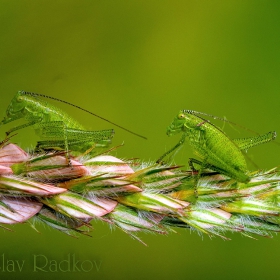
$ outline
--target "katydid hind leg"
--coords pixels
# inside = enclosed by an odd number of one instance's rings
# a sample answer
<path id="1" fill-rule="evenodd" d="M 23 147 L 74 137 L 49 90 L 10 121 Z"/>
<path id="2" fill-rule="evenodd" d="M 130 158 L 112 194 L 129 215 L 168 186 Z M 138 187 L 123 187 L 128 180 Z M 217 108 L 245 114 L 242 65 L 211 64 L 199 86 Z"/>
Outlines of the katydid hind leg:
<path id="1" fill-rule="evenodd" d="M 56 150 L 55 147 L 62 147 L 65 151 L 65 156 L 67 161 L 67 165 L 71 167 L 71 161 L 69 151 L 70 153 L 69 148 L 68 133 L 67 128 L 64 122 L 62 121 L 52 121 L 48 122 L 41 122 L 36 124 L 34 128 L 41 137 L 57 139 L 57 143 L 53 143 L 52 147 L 50 141 L 41 141 L 37 142 L 36 150 L 44 150 L 43 145 L 46 149 L 53 148 L 53 150 Z M 62 143 L 59 145 L 55 145 L 53 144 L 58 144 L 60 142 Z"/>
<path id="2" fill-rule="evenodd" d="M 65 133 L 67 133 L 67 137 L 73 141 L 85 141 L 83 142 L 90 141 L 107 140 L 112 138 L 114 134 L 114 130 L 112 129 L 105 130 L 89 131 L 78 129 L 72 128 L 65 126 L 64 122 L 60 121 L 52 121 L 54 122 L 49 122 L 47 123 L 43 122 L 39 124 L 37 124 L 36 128 L 41 131 L 38 133 L 43 137 L 41 138 L 47 139 L 58 140 L 65 139 Z"/>
<path id="3" fill-rule="evenodd" d="M 66 127 L 64 123 L 60 121 L 54 121 L 56 122 L 40 123 L 36 128 L 40 130 L 40 134 L 44 140 L 39 141 L 37 147 L 42 149 L 57 148 L 65 149 L 66 151 L 73 150 L 75 145 L 75 149 L 79 150 L 83 152 L 94 145 L 97 147 L 107 147 L 111 142 L 114 132 L 113 130 L 88 131 L 77 129 L 70 128 Z"/>
<path id="4" fill-rule="evenodd" d="M 212 165 L 208 163 L 204 160 L 203 162 L 198 160 L 194 158 L 190 158 L 189 161 L 189 165 L 192 171 L 194 172 L 198 172 L 200 170 L 205 169 L 209 169 L 214 171 L 217 172 L 224 174 L 226 172 L 220 168 L 219 168 L 214 165 Z M 199 165 L 203 168 L 197 169 L 194 167 L 194 163 Z"/>
<path id="5" fill-rule="evenodd" d="M 272 141 L 276 138 L 276 132 L 274 131 L 272 131 L 265 134 L 252 137 L 232 139 L 233 142 L 237 145 L 240 150 L 248 150 L 248 149 L 258 145 L 266 143 Z"/>
<path id="6" fill-rule="evenodd" d="M 192 157 L 189 161 L 192 165 L 193 167 L 193 163 L 200 165 L 202 167 L 198 170 L 195 170 L 201 173 L 200 174 L 199 176 L 200 178 L 204 169 L 209 169 L 220 174 L 223 174 L 229 177 L 230 178 L 234 178 L 238 181 L 243 182 L 247 182 L 249 181 L 249 177 L 244 173 L 240 170 L 241 171 L 234 170 L 236 171 L 235 173 L 231 173 L 228 171 L 211 164 L 207 163 L 207 159 L 204 159 L 203 162 L 193 158 Z M 191 165 L 190 166 L 192 169 Z"/>

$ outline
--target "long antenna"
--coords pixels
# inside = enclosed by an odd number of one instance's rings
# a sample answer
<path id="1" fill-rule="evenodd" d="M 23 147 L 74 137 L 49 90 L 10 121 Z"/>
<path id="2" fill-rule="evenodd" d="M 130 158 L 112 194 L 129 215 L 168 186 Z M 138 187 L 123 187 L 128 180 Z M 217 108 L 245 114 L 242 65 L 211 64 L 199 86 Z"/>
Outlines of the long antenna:
<path id="1" fill-rule="evenodd" d="M 87 110 L 83 108 L 66 101 L 53 97 L 41 94 L 29 92 L 22 91 L 21 93 L 28 95 L 35 96 L 35 97 L 38 96 L 51 99 L 57 101 L 61 102 L 79 109 L 88 113 L 111 124 L 115 125 L 115 126 L 120 128 L 126 131 L 143 139 L 147 140 L 147 138 L 141 135 L 123 127 L 109 120 L 102 117 Z"/>
<path id="2" fill-rule="evenodd" d="M 261 134 L 257 132 L 246 127 L 241 125 L 228 120 L 225 118 L 217 117 L 217 116 L 205 113 L 191 110 L 182 110 L 184 111 L 191 114 L 196 115 L 202 115 L 211 117 L 211 118 L 220 120 L 231 124 L 239 127 L 242 128 L 242 129 L 258 135 L 259 135 Z"/>
<path id="3" fill-rule="evenodd" d="M 231 124 L 241 128 L 244 130 L 245 130 L 257 135 L 261 135 L 261 134 L 253 130 L 241 125 L 234 122 L 228 120 L 224 118 L 217 117 L 217 116 L 201 112 L 190 110 L 182 110 L 184 111 L 191 114 L 196 115 L 203 115 L 211 117 L 214 119 L 217 119 Z M 280 146 L 280 143 L 277 141 L 273 141 L 272 143 L 277 145 Z"/>

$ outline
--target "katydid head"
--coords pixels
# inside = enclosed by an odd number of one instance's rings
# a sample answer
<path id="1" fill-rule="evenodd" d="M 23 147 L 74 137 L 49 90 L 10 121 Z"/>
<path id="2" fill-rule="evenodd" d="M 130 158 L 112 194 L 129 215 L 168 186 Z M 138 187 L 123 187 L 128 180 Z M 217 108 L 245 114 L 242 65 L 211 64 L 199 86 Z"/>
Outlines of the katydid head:
<path id="1" fill-rule="evenodd" d="M 6 111 L 6 115 L 2 121 L 1 121 L 0 125 L 8 123 L 16 119 L 18 119 L 24 117 L 24 111 L 26 103 L 25 102 L 24 97 L 21 91 L 19 91 L 14 97 L 8 107 Z"/>
<path id="2" fill-rule="evenodd" d="M 170 136 L 174 135 L 178 133 L 182 132 L 184 124 L 186 123 L 186 119 L 188 116 L 183 112 L 185 111 L 180 111 L 178 115 L 174 118 L 173 122 L 168 126 L 167 131 L 167 135 Z"/>
<path id="3" fill-rule="evenodd" d="M 167 129 L 167 136 L 171 136 L 178 133 L 183 132 L 187 134 L 191 130 L 195 128 L 201 124 L 201 123 L 208 122 L 202 118 L 201 118 L 195 114 L 195 111 L 187 110 L 181 110 L 177 116 L 175 117 L 173 121 Z"/>

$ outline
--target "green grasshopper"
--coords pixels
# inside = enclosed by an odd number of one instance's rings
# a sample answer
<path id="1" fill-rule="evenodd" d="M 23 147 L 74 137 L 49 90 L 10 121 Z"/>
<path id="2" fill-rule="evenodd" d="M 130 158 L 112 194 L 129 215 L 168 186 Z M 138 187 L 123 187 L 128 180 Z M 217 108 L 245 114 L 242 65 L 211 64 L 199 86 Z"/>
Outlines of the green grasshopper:
<path id="1" fill-rule="evenodd" d="M 169 136 L 182 132 L 182 137 L 178 144 L 176 145 L 159 158 L 157 162 L 160 163 L 164 157 L 171 153 L 184 144 L 186 138 L 188 137 L 190 145 L 193 147 L 201 159 L 201 161 L 194 159 L 190 159 L 190 165 L 194 170 L 193 163 L 200 164 L 204 168 L 208 168 L 234 179 L 239 182 L 247 183 L 250 179 L 248 175 L 246 174 L 248 171 L 245 158 L 242 152 L 254 146 L 274 140 L 276 137 L 276 132 L 269 132 L 263 135 L 247 138 L 231 139 L 222 131 L 217 127 L 198 115 L 207 115 L 207 114 L 189 110 L 181 110 L 167 129 L 167 135 Z M 220 118 L 209 115 L 210 116 L 218 119 Z"/>
<path id="2" fill-rule="evenodd" d="M 84 152 L 94 147 L 106 147 L 109 145 L 114 134 L 114 130 L 112 129 L 96 131 L 86 131 L 81 124 L 80 124 L 63 111 L 48 103 L 38 98 L 43 97 L 48 98 L 65 103 L 85 111 L 110 123 L 142 138 L 146 138 L 97 115 L 90 112 L 80 107 L 59 99 L 39 94 L 22 91 L 19 91 L 14 97 L 8 107 L 4 119 L 1 121 L 0 126 L 19 119 L 23 119 L 27 121 L 26 123 L 15 127 L 6 132 L 6 138 L 13 132 L 29 126 L 32 126 L 37 134 L 43 140 L 38 142 L 36 149 L 51 149 L 55 150 L 64 149 L 66 152 L 66 156 L 69 161 L 69 150 L 81 152 Z"/>

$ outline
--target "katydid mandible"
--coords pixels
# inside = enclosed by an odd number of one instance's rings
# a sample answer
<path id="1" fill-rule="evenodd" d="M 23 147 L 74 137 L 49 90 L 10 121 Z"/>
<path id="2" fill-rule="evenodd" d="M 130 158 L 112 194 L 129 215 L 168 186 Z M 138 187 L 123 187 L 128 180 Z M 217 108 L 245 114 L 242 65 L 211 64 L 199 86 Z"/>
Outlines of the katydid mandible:
<path id="1" fill-rule="evenodd" d="M 14 127 L 5 133 L 7 138 L 10 133 L 29 126 L 34 128 L 35 132 L 39 135 L 42 140 L 37 143 L 37 148 L 42 149 L 64 149 L 68 158 L 69 150 L 83 152 L 93 147 L 106 147 L 109 145 L 114 134 L 114 130 L 112 129 L 96 131 L 88 131 L 83 128 L 84 127 L 67 114 L 58 108 L 40 99 L 39 97 L 43 97 L 48 98 L 65 103 L 87 112 L 112 124 L 140 137 L 146 138 L 120 126 L 112 122 L 71 103 L 52 97 L 44 95 L 22 91 L 19 91 L 14 97 L 8 107 L 4 119 L 0 122 L 0 126 L 19 119 L 24 119 L 27 123 Z"/>
<path id="2" fill-rule="evenodd" d="M 193 159 L 189 160 L 192 162 L 199 163 L 204 167 L 212 169 L 238 181 L 245 183 L 249 181 L 249 176 L 246 174 L 248 171 L 245 159 L 242 151 L 246 150 L 254 146 L 274 140 L 276 137 L 276 132 L 274 131 L 266 133 L 266 134 L 253 137 L 236 139 L 229 139 L 227 135 L 217 127 L 198 115 L 207 115 L 207 114 L 189 110 L 181 110 L 167 129 L 167 135 L 170 136 L 182 132 L 182 137 L 178 144 L 168 151 L 157 160 L 158 164 L 162 161 L 164 157 L 171 153 L 184 144 L 186 138 L 188 138 L 191 145 L 201 158 L 201 161 Z M 219 119 L 217 116 L 213 118 Z"/>

